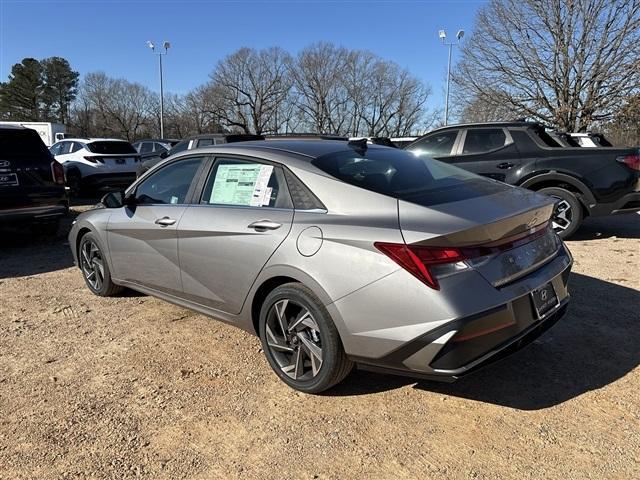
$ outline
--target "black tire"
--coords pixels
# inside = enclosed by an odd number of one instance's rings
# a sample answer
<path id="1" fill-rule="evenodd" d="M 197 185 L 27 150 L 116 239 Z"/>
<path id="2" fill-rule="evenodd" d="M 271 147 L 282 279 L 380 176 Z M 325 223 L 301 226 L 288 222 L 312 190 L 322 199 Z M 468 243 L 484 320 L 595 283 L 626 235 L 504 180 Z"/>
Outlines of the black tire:
<path id="1" fill-rule="evenodd" d="M 558 200 L 551 220 L 554 229 L 563 240 L 572 236 L 578 229 L 581 225 L 584 218 L 582 205 L 573 192 L 567 190 L 559 187 L 549 187 L 538 190 L 538 192 L 553 197 Z"/>
<path id="2" fill-rule="evenodd" d="M 124 288 L 113 283 L 111 277 L 108 263 L 103 254 L 104 251 L 99 240 L 95 234 L 89 232 L 84 235 L 79 242 L 78 255 L 78 263 L 87 287 L 96 295 L 106 297 L 115 295 L 121 292 Z M 100 282 L 93 280 L 101 277 Z M 102 262 L 96 263 L 98 259 Z M 99 264 L 103 267 L 100 270 Z M 93 272 L 93 279 L 90 272 Z M 94 245 L 96 250 L 92 250 Z M 102 269 L 102 274 L 98 273 Z"/>
<path id="3" fill-rule="evenodd" d="M 297 390 L 307 393 L 318 393 L 328 389 L 342 381 L 353 369 L 353 362 L 346 356 L 337 330 L 328 312 L 322 303 L 312 291 L 300 283 L 287 283 L 276 288 L 267 296 L 261 308 L 259 320 L 259 334 L 265 356 L 274 371 L 284 383 Z M 295 360 L 297 349 L 290 352 L 280 352 L 278 348 L 273 348 L 273 342 L 267 342 L 267 324 L 272 321 L 276 305 L 283 305 L 284 300 L 285 308 L 297 308 L 306 309 L 310 315 L 311 321 L 318 327 L 313 329 L 312 334 L 320 336 L 313 343 L 321 348 L 321 364 L 316 373 L 308 372 L 299 379 L 294 378 L 283 369 L 283 359 L 289 355 Z M 307 346 L 312 338 L 307 335 L 307 341 L 298 342 L 298 350 L 305 352 L 308 358 L 308 364 L 303 359 L 302 363 L 307 369 L 312 368 L 312 357 Z M 289 343 L 285 338 L 287 333 L 283 332 L 282 340 L 288 345 L 295 347 L 293 337 Z M 301 324 L 302 329 L 298 334 L 302 335 L 311 330 Z M 287 326 L 294 326 L 293 317 Z M 298 364 L 296 360 L 296 372 Z M 270 329 L 271 334 L 273 339 L 273 333 Z"/>
<path id="4" fill-rule="evenodd" d="M 70 195 L 73 197 L 80 197 L 83 192 L 82 179 L 80 171 L 75 168 L 68 170 L 65 174 L 65 181 L 66 185 L 69 189 Z"/>

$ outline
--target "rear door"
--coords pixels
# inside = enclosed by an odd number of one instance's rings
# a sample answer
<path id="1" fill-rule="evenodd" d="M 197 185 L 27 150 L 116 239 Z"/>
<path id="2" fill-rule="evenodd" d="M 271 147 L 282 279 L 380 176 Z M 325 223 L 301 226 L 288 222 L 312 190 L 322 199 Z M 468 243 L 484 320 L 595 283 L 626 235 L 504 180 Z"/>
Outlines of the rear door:
<path id="1" fill-rule="evenodd" d="M 180 159 L 170 163 L 150 175 L 137 186 L 133 194 L 135 200 L 134 204 L 117 209 L 110 217 L 107 229 L 108 242 L 114 278 L 128 281 L 173 295 L 180 295 L 182 291 L 177 246 L 177 228 L 190 200 L 199 170 L 203 167 L 205 159 L 202 155 Z"/>
<path id="2" fill-rule="evenodd" d="M 469 128 L 462 130 L 461 135 L 457 143 L 454 153 L 443 161 L 480 175 L 511 184 L 516 183 L 519 178 L 517 172 L 521 162 L 516 146 L 508 130 L 500 127 L 488 127 L 484 128 Z"/>
<path id="3" fill-rule="evenodd" d="M 187 299 L 232 314 L 239 313 L 251 286 L 264 265 L 289 233 L 293 218 L 292 204 L 281 166 L 250 158 L 221 157 L 215 161 L 203 187 L 198 203 L 188 207 L 179 224 L 179 260 L 182 271 L 184 294 Z"/>

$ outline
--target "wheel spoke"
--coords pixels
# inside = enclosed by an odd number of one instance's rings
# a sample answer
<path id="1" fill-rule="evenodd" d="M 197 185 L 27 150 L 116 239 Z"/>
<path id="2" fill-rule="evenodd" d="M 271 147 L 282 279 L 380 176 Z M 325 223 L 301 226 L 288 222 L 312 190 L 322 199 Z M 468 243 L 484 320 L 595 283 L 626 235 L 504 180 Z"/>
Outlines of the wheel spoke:
<path id="1" fill-rule="evenodd" d="M 270 325 L 266 325 L 266 329 L 267 343 L 270 347 L 283 351 L 289 352 L 293 352 L 294 349 L 286 345 L 286 342 L 282 339 L 276 337 L 269 326 Z"/>
<path id="2" fill-rule="evenodd" d="M 322 349 L 310 340 L 303 334 L 298 334 L 298 337 L 309 352 L 311 359 L 315 358 L 321 365 L 322 361 Z"/>
<path id="3" fill-rule="evenodd" d="M 97 267 L 98 271 L 99 274 L 101 278 L 104 278 L 104 265 L 102 259 L 94 258 L 93 262 L 96 267 Z"/>
<path id="4" fill-rule="evenodd" d="M 302 376 L 304 368 L 304 361 L 302 348 L 298 348 L 295 356 L 295 360 L 294 379 L 297 379 Z"/>
<path id="5" fill-rule="evenodd" d="M 290 300 L 286 299 L 276 303 L 275 308 L 276 315 L 282 331 L 282 334 L 286 336 L 287 332 L 287 329 L 286 311 L 289 301 Z"/>
<path id="6" fill-rule="evenodd" d="M 309 317 L 310 319 L 310 312 L 306 309 L 302 309 L 294 321 L 289 325 L 288 330 L 290 332 L 294 331 L 300 324 L 306 324 L 304 323 Z"/>

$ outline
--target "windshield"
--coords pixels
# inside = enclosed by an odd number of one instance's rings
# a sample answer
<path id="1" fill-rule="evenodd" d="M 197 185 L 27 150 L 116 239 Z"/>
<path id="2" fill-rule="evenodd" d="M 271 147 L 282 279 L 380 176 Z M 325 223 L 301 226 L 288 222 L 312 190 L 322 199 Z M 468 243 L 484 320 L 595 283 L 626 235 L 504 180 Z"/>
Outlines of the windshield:
<path id="1" fill-rule="evenodd" d="M 87 148 L 90 152 L 98 154 L 137 154 L 137 152 L 133 146 L 127 142 L 123 141 L 96 141 L 86 144 Z"/>
<path id="2" fill-rule="evenodd" d="M 509 187 L 431 158 L 419 157 L 406 151 L 394 149 L 369 149 L 360 154 L 356 150 L 329 154 L 318 158 L 312 162 L 318 168 L 341 181 L 378 193 L 425 206 L 458 201 L 500 192 Z"/>

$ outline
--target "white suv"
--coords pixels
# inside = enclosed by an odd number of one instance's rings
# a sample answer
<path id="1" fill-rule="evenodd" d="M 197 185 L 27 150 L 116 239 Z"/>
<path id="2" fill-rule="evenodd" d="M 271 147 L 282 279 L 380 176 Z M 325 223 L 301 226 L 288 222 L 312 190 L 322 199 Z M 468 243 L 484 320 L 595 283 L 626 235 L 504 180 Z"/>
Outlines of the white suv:
<path id="1" fill-rule="evenodd" d="M 140 159 L 139 154 L 129 142 L 120 139 L 98 138 L 67 138 L 54 144 L 50 149 L 56 160 L 64 166 L 66 182 L 72 194 L 76 195 L 87 189 L 124 188 L 131 184 L 136 179 L 136 172 Z"/>

